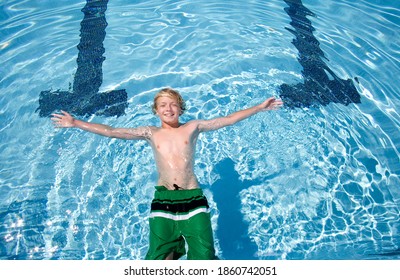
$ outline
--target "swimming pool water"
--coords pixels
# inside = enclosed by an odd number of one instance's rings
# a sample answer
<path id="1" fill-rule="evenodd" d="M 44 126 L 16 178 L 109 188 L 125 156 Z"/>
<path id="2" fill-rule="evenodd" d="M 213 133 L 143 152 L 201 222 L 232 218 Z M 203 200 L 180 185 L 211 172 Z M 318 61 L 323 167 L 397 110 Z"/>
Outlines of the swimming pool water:
<path id="1" fill-rule="evenodd" d="M 196 172 L 210 202 L 218 257 L 228 259 L 400 259 L 400 241 L 400 144 L 399 87 L 396 81 L 400 63 L 400 6 L 397 0 L 331 1 L 303 0 L 302 4 L 313 13 L 305 15 L 312 25 L 300 21 L 306 28 L 313 27 L 312 34 L 319 43 L 313 56 L 305 56 L 343 81 L 349 79 L 361 97 L 359 103 L 352 102 L 346 106 L 338 102 L 312 106 L 286 107 L 278 111 L 261 113 L 232 127 L 201 135 L 197 149 Z M 147 249 L 149 203 L 152 198 L 156 175 L 151 149 L 145 142 L 108 139 L 80 131 L 54 129 L 49 119 L 38 112 L 41 91 L 71 93 L 76 80 L 79 38 L 85 1 L 7 1 L 0 3 L 0 86 L 1 90 L 0 137 L 0 259 L 143 259 Z M 186 1 L 137 1 L 115 0 L 107 4 L 103 62 L 99 70 L 102 74 L 98 91 L 126 90 L 127 105 L 121 117 L 99 115 L 81 116 L 87 120 L 118 126 L 158 125 L 157 118 L 151 114 L 152 97 L 160 88 L 168 86 L 178 89 L 187 101 L 188 110 L 182 120 L 217 117 L 258 103 L 270 96 L 279 96 L 281 85 L 304 84 L 307 77 L 299 58 L 304 54 L 294 42 L 297 34 L 288 11 L 289 5 L 300 1 L 212 1 L 197 3 Z"/>

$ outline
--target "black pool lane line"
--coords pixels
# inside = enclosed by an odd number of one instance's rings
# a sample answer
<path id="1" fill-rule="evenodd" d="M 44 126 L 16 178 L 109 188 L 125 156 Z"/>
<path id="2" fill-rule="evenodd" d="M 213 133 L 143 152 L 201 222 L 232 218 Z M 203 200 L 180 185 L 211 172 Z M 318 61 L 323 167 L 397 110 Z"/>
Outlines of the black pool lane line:
<path id="1" fill-rule="evenodd" d="M 79 116 L 85 116 L 94 114 L 105 116 L 120 116 L 124 114 L 127 106 L 127 93 L 125 89 L 102 92 L 98 92 L 103 80 L 102 64 L 105 59 L 103 55 L 105 51 L 103 44 L 105 38 L 107 22 L 105 16 L 108 0 L 104 0 L 96 1 L 88 0 L 82 11 L 85 15 L 81 22 L 80 41 L 77 47 L 79 51 L 77 61 L 77 70 L 75 74 L 72 90 L 66 91 L 58 90 L 54 91 L 48 90 L 40 92 L 38 112 L 41 117 L 47 117 L 56 111 L 64 110 Z"/>
<path id="2" fill-rule="evenodd" d="M 314 29 L 310 21 L 306 16 L 311 16 L 315 17 L 315 14 L 305 7 L 301 0 L 283 0 L 289 6 L 285 8 L 286 13 L 290 16 L 291 20 L 290 24 L 294 29 L 287 28 L 295 37 L 292 42 L 299 52 L 298 56 L 298 60 L 303 68 L 302 74 L 305 82 L 293 85 L 285 84 L 281 84 L 279 95 L 287 107 L 292 108 L 301 108 L 322 105 L 326 105 L 330 103 L 338 103 L 346 105 L 353 103 L 360 103 L 360 95 L 356 89 L 351 79 L 344 80 L 339 78 L 335 74 L 326 64 L 323 59 L 326 59 L 323 52 L 320 48 L 320 44 L 313 34 Z"/>
<path id="3" fill-rule="evenodd" d="M 84 17 L 81 23 L 81 38 L 78 47 L 77 69 L 74 79 L 72 91 L 52 90 L 41 91 L 39 99 L 39 116 L 46 117 L 56 111 L 65 110 L 76 115 L 83 116 L 87 115 L 120 116 L 124 114 L 127 106 L 127 92 L 123 89 L 104 92 L 98 92 L 102 82 L 102 64 L 105 59 L 103 43 L 106 34 L 105 29 L 107 25 L 105 16 L 108 0 L 95 1 L 87 0 L 86 6 L 82 10 Z M 285 28 L 296 36 L 292 42 L 299 52 L 298 59 L 303 68 L 302 74 L 305 82 L 292 85 L 288 84 L 281 84 L 279 94 L 288 108 L 307 107 L 318 105 L 326 105 L 330 103 L 338 103 L 346 105 L 353 103 L 360 103 L 360 96 L 351 79 L 344 80 L 339 78 L 326 64 L 323 59 L 326 59 L 318 41 L 313 34 L 314 29 L 307 17 L 316 15 L 305 7 L 301 0 L 284 0 L 288 6 L 285 10 L 292 20 L 290 24 L 293 28 Z"/>

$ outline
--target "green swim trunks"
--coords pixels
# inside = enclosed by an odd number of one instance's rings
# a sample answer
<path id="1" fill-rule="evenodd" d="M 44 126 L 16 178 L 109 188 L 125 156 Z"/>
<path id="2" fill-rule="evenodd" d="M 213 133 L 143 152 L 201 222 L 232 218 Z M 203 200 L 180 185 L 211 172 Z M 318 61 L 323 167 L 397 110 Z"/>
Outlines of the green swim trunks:
<path id="1" fill-rule="evenodd" d="M 185 246 L 185 240 L 188 246 L 187 259 L 192 260 L 203 260 L 216 259 L 214 247 L 213 234 L 211 224 L 208 202 L 201 189 L 185 190 L 169 190 L 162 186 L 156 186 L 156 191 L 151 206 L 151 211 L 149 220 L 150 228 L 150 241 L 149 250 L 146 256 L 146 260 L 164 260 L 170 253 L 174 253 L 174 259 L 178 259 L 186 253 Z"/>

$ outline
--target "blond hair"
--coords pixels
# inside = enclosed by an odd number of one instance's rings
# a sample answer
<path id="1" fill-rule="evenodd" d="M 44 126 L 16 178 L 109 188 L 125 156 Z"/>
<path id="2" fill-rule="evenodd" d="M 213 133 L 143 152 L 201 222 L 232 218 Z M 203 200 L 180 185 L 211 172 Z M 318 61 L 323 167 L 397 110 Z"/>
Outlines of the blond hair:
<path id="1" fill-rule="evenodd" d="M 152 108 L 152 112 L 155 114 L 156 114 L 157 106 L 157 102 L 158 98 L 163 97 L 168 97 L 176 99 L 181 110 L 180 115 L 182 115 L 186 109 L 186 106 L 184 101 L 182 97 L 178 91 L 174 90 L 171 88 L 164 88 L 158 92 L 154 98 L 154 100 Z"/>

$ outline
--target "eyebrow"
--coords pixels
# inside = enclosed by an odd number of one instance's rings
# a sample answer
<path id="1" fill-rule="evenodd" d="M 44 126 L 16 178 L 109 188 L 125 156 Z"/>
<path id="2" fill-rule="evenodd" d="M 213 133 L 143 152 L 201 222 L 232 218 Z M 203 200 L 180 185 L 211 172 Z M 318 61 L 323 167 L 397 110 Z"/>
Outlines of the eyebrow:
<path id="1" fill-rule="evenodd" d="M 157 101 L 158 104 L 168 104 L 166 103 L 178 104 L 178 102 L 174 101 L 169 102 L 163 101 L 159 102 L 161 101 Z"/>

